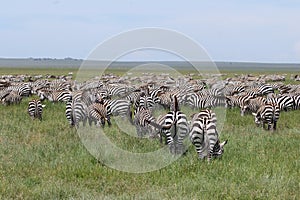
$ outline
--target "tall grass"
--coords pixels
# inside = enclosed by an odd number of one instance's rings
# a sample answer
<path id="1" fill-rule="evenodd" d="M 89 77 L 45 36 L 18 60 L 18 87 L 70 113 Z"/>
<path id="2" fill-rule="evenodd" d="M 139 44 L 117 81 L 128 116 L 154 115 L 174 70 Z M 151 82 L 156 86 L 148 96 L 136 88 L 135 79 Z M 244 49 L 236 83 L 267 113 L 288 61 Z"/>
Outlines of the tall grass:
<path id="1" fill-rule="evenodd" d="M 299 199 L 299 187 L 300 179 L 299 172 L 300 110 L 281 113 L 277 132 L 268 132 L 256 127 L 252 116 L 248 115 L 241 117 L 238 109 L 227 110 L 225 124 L 221 133 L 221 140 L 229 139 L 222 159 L 215 160 L 209 164 L 204 161 L 200 161 L 193 146 L 189 146 L 189 152 L 167 167 L 156 171 L 139 174 L 126 173 L 109 168 L 91 156 L 82 143 L 75 130 L 70 128 L 64 113 L 65 105 L 62 103 L 54 104 L 47 102 L 44 110 L 42 122 L 36 120 L 32 121 L 26 112 L 29 98 L 23 100 L 21 104 L 7 107 L 0 106 L 0 194 L 0 199 L 63 199 L 68 198 L 109 199 L 226 199 Z M 121 132 L 114 122 L 111 128 L 105 127 L 108 137 L 121 148 L 138 152 L 147 152 L 161 147 L 157 140 L 139 139 Z"/>

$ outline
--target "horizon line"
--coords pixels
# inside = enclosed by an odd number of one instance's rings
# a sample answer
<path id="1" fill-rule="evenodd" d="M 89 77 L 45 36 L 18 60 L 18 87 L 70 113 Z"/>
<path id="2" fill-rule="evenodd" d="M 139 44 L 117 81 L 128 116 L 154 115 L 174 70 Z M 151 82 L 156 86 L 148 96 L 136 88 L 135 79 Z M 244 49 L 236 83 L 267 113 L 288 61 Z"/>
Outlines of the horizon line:
<path id="1" fill-rule="evenodd" d="M 0 61 L 1 59 L 6 60 L 11 59 L 22 60 L 20 59 L 29 60 L 65 60 L 84 61 L 103 62 L 117 62 L 115 63 L 122 62 L 130 63 L 145 62 L 215 62 L 219 63 L 223 62 L 228 63 L 250 63 L 269 64 L 300 64 L 300 60 L 299 62 L 289 61 L 249 61 L 242 60 L 244 61 L 238 60 L 233 60 L 235 61 L 229 60 L 221 60 L 201 61 L 194 61 L 174 60 L 119 60 L 115 61 L 103 60 L 88 60 L 81 58 L 66 57 L 62 58 L 44 57 L 0 57 Z"/>

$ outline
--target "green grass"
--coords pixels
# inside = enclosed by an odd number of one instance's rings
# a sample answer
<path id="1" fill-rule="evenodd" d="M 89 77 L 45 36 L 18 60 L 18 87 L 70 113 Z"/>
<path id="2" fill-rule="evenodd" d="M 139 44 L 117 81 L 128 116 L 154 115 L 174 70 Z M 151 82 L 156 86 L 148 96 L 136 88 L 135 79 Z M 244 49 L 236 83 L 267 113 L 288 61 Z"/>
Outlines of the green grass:
<path id="1" fill-rule="evenodd" d="M 225 125 L 222 132 L 221 139 L 229 139 L 223 158 L 209 163 L 198 160 L 194 148 L 190 145 L 188 154 L 182 157 L 167 167 L 156 171 L 140 174 L 134 174 L 123 172 L 108 168 L 89 154 L 81 142 L 76 132 L 69 127 L 64 115 L 64 104 L 56 104 L 48 103 L 44 110 L 44 117 L 42 122 L 37 120 L 33 121 L 27 115 L 26 110 L 28 99 L 25 99 L 19 106 L 1 107 L 0 136 L 1 163 L 0 168 L 1 181 L 0 186 L 0 198 L 31 198 L 35 199 L 58 198 L 98 198 L 129 199 L 133 198 L 152 199 L 196 199 L 200 198 L 235 199 L 298 199 L 300 178 L 299 173 L 299 155 L 300 127 L 299 123 L 300 111 L 282 113 L 278 126 L 278 131 L 274 132 L 264 131 L 254 125 L 252 116 L 240 117 L 237 109 L 228 110 Z M 157 140 L 138 139 L 120 132 L 113 122 L 113 126 L 109 131 L 108 135 L 119 147 L 132 151 L 141 152 L 153 150 L 160 146 Z"/>
<path id="2" fill-rule="evenodd" d="M 186 155 L 180 158 L 167 167 L 152 172 L 137 174 L 129 173 L 111 169 L 95 159 L 84 146 L 75 130 L 70 128 L 64 113 L 65 105 L 62 103 L 54 104 L 47 102 L 43 115 L 43 121 L 32 121 L 26 112 L 28 102 L 31 98 L 24 98 L 20 105 L 8 106 L 0 106 L 0 199 L 120 199 L 275 199 L 299 199 L 300 179 L 299 167 L 300 127 L 300 111 L 282 112 L 278 124 L 278 130 L 274 132 L 265 131 L 255 126 L 252 115 L 240 116 L 238 109 L 227 110 L 225 123 L 221 135 L 221 140 L 228 139 L 222 159 L 214 160 L 210 163 L 198 160 L 194 147 L 189 145 L 189 150 Z M 120 148 L 135 152 L 148 152 L 162 147 L 157 140 L 132 137 L 120 131 L 114 120 L 111 128 L 105 127 L 106 135 Z"/>

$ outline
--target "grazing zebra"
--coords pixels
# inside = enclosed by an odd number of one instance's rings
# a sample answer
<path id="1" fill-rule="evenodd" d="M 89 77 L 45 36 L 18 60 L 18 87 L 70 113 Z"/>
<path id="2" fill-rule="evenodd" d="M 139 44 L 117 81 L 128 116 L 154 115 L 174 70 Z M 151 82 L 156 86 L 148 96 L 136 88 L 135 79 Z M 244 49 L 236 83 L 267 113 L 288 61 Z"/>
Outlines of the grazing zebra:
<path id="1" fill-rule="evenodd" d="M 10 91 L 9 93 L 5 93 L 7 94 L 1 98 L 3 99 L 1 99 L 3 105 L 9 105 L 16 104 L 20 104 L 21 100 L 22 102 L 22 97 L 19 93 L 18 91 Z"/>
<path id="2" fill-rule="evenodd" d="M 254 96 L 247 94 L 249 95 L 242 94 L 244 95 L 231 96 L 227 96 L 225 97 L 226 99 L 225 107 L 228 108 L 237 107 L 242 108 L 247 104 L 250 99 L 254 98 Z"/>
<path id="3" fill-rule="evenodd" d="M 80 101 L 76 101 L 76 97 L 75 99 L 71 100 L 66 103 L 66 109 L 65 113 L 67 120 L 68 120 L 71 127 L 75 126 L 78 128 L 80 120 L 81 121 L 83 121 L 83 126 L 85 126 L 87 119 L 87 106 L 84 102 Z"/>
<path id="4" fill-rule="evenodd" d="M 257 126 L 263 125 L 262 126 L 265 130 L 265 124 L 267 123 L 268 125 L 267 130 L 270 130 L 271 127 L 273 127 L 273 130 L 276 130 L 276 125 L 280 115 L 280 109 L 278 105 L 276 104 L 266 104 L 261 107 L 260 107 L 256 113 L 252 113 L 255 117 L 255 122 Z"/>
<path id="5" fill-rule="evenodd" d="M 28 112 L 29 116 L 33 119 L 37 118 L 41 121 L 42 121 L 42 117 L 43 107 L 45 107 L 45 105 L 42 105 L 41 101 L 37 99 L 32 99 L 34 100 L 29 101 L 28 106 Z"/>
<path id="6" fill-rule="evenodd" d="M 204 95 L 200 95 L 199 93 L 189 93 L 185 95 L 184 105 L 185 104 L 189 106 L 194 109 L 196 108 L 200 108 L 200 109 L 204 108 L 206 104 L 206 100 Z"/>
<path id="7" fill-rule="evenodd" d="M 263 97 L 257 97 L 253 99 L 251 99 L 249 100 L 245 102 L 245 103 L 241 108 L 241 116 L 244 116 L 244 114 L 250 112 L 250 113 L 254 112 L 258 112 L 257 111 L 259 108 L 267 103 L 267 99 Z"/>
<path id="8" fill-rule="evenodd" d="M 24 84 L 25 83 L 21 84 L 10 86 L 5 89 L 9 90 L 14 91 L 20 95 L 20 96 L 24 96 L 28 97 L 31 93 L 32 88 L 31 88 L 29 84 L 26 83 Z"/>
<path id="9" fill-rule="evenodd" d="M 231 91 L 230 92 L 226 92 L 227 93 L 229 93 L 232 97 L 232 95 L 237 94 L 244 92 L 246 88 L 244 84 L 240 84 L 235 86 L 231 89 Z M 221 91 L 223 92 L 224 92 L 225 95 L 225 92 L 225 91 Z"/>
<path id="10" fill-rule="evenodd" d="M 147 134 L 148 134 L 151 136 L 153 136 L 155 131 L 155 126 L 154 128 L 153 124 L 156 121 L 151 112 L 148 108 L 143 107 L 139 107 L 135 110 L 134 115 L 134 124 L 136 127 L 138 137 L 142 137 Z"/>
<path id="11" fill-rule="evenodd" d="M 221 143 L 220 144 L 219 138 L 218 131 L 217 133 L 216 125 L 217 119 L 215 113 L 208 109 L 201 111 L 193 116 L 192 115 L 193 119 L 191 125 L 191 130 L 189 135 L 192 143 L 195 147 L 199 157 L 201 159 L 207 158 L 208 162 L 213 157 L 221 157 L 224 151 L 224 146 L 227 142 L 227 140 Z"/>
<path id="12" fill-rule="evenodd" d="M 45 101 L 43 100 L 47 99 L 52 102 L 66 102 L 70 100 L 72 96 L 71 92 L 67 90 L 38 90 L 38 92 L 37 93 L 40 98 L 41 101 Z"/>
<path id="13" fill-rule="evenodd" d="M 107 121 L 109 127 L 110 125 L 111 127 L 110 117 L 107 112 L 106 104 L 94 103 L 88 107 L 88 120 L 90 127 L 94 121 L 95 125 L 100 125 L 100 122 L 103 128 L 105 125 L 105 121 Z"/>
<path id="14" fill-rule="evenodd" d="M 226 98 L 222 96 L 211 96 L 209 95 L 205 97 L 205 104 L 204 108 L 209 108 L 218 107 L 222 106 L 223 108 L 226 104 Z"/>
<path id="15" fill-rule="evenodd" d="M 126 116 L 132 124 L 132 118 L 131 105 L 130 101 L 123 99 L 114 99 L 112 100 L 104 100 L 104 102 L 102 103 L 106 104 L 107 114 L 109 116 Z"/>
<path id="16" fill-rule="evenodd" d="M 139 108 L 137 107 L 142 106 L 150 109 L 154 109 L 156 104 L 158 104 L 160 102 L 159 95 L 163 93 L 161 89 L 155 89 L 150 91 L 148 88 L 144 91 L 140 92 L 140 93 L 135 102 L 134 107 L 135 108 Z"/>
<path id="17" fill-rule="evenodd" d="M 271 85 L 267 84 L 264 84 L 258 87 L 259 93 L 261 95 L 266 95 L 272 93 L 274 93 L 274 89 Z"/>
<path id="18" fill-rule="evenodd" d="M 133 91 L 133 88 L 128 87 L 130 86 L 124 85 L 107 85 L 109 86 L 105 86 L 104 89 L 107 93 L 110 96 L 114 96 L 121 97 L 126 95 L 130 92 Z"/>
<path id="19" fill-rule="evenodd" d="M 189 130 L 187 118 L 185 114 L 179 110 L 178 102 L 176 96 L 174 96 L 173 101 L 174 102 L 172 105 L 172 110 L 165 115 L 165 120 L 162 127 L 163 134 L 166 136 L 167 144 L 169 146 L 171 154 L 172 153 L 181 154 L 185 152 L 184 145 L 183 147 L 183 142 L 186 137 L 188 134 Z"/>
<path id="20" fill-rule="evenodd" d="M 282 110 L 287 111 L 293 109 L 295 106 L 293 97 L 290 95 L 280 95 L 270 98 L 268 98 L 267 102 L 273 104 L 278 104 L 278 105 L 281 111 Z"/>
<path id="21" fill-rule="evenodd" d="M 166 115 L 162 115 L 162 114 L 158 116 L 156 120 L 156 125 L 158 126 L 155 126 L 156 130 L 156 134 L 153 136 L 157 136 L 158 135 L 161 145 L 163 142 L 163 136 L 165 139 L 165 143 L 163 144 L 167 145 L 166 135 L 164 133 L 163 128 L 162 128 L 166 119 Z"/>

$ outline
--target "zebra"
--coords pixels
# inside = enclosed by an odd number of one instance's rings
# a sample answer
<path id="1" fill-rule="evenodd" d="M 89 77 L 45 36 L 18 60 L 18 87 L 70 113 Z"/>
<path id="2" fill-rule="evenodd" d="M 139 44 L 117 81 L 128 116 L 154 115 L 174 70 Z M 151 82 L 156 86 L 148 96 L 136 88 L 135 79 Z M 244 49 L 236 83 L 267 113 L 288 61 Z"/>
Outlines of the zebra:
<path id="1" fill-rule="evenodd" d="M 28 106 L 28 112 L 29 116 L 33 119 L 37 118 L 41 121 L 42 121 L 42 117 L 43 107 L 44 107 L 46 106 L 42 104 L 40 100 L 36 99 L 32 99 L 34 100 L 29 101 Z"/>
<path id="2" fill-rule="evenodd" d="M 185 104 L 189 106 L 194 109 L 199 108 L 201 109 L 205 107 L 206 103 L 206 101 L 205 96 L 198 93 L 189 93 L 185 95 L 184 105 Z"/>
<path id="3" fill-rule="evenodd" d="M 105 86 L 104 89 L 107 93 L 110 96 L 114 96 L 121 97 L 127 94 L 133 90 L 132 88 L 128 88 L 128 86 L 124 85 L 107 85 L 109 86 Z"/>
<path id="4" fill-rule="evenodd" d="M 191 130 L 189 134 L 190 139 L 192 143 L 195 147 L 199 157 L 201 159 L 207 158 L 208 161 L 210 161 L 212 157 L 221 157 L 224 151 L 224 145 L 227 144 L 227 140 L 223 141 L 225 142 L 220 143 L 219 136 L 216 127 L 217 117 L 216 119 L 216 114 L 209 109 L 205 109 L 207 110 L 202 110 L 198 113 L 193 115 L 192 117 Z"/>
<path id="5" fill-rule="evenodd" d="M 101 104 L 105 105 L 107 116 L 126 116 L 130 122 L 132 124 L 133 124 L 132 117 L 131 104 L 129 100 L 121 99 L 114 99 L 110 100 L 102 99 L 101 101 L 97 102 Z"/>
<path id="6" fill-rule="evenodd" d="M 283 95 L 280 95 L 271 97 L 267 99 L 267 102 L 273 104 L 278 104 L 278 105 L 281 111 L 282 110 L 287 111 L 293 109 L 294 109 L 295 105 L 295 102 L 293 96 L 289 95 L 285 95 L 287 94 Z"/>
<path id="7" fill-rule="evenodd" d="M 225 97 L 226 99 L 225 107 L 227 108 L 238 107 L 242 110 L 240 112 L 241 114 L 242 117 L 244 113 L 243 114 L 243 110 L 245 106 L 246 105 L 247 105 L 250 100 L 250 99 L 254 98 L 254 96 L 247 94 L 249 95 L 242 94 L 244 95 L 231 96 L 227 96 Z"/>
<path id="8" fill-rule="evenodd" d="M 155 131 L 155 126 L 153 126 L 153 122 L 154 124 L 156 120 L 152 114 L 151 110 L 147 109 L 149 108 L 141 107 L 139 107 L 135 110 L 134 115 L 134 124 L 136 128 L 138 137 L 142 137 L 148 133 L 151 136 L 153 136 Z"/>
<path id="9" fill-rule="evenodd" d="M 80 120 L 81 121 L 83 121 L 83 126 L 85 126 L 87 119 L 87 106 L 84 102 L 80 101 L 76 101 L 76 99 L 77 98 L 69 100 L 66 104 L 66 109 L 65 113 L 67 120 L 68 120 L 71 127 L 76 126 L 77 129 L 79 125 Z"/>
<path id="10" fill-rule="evenodd" d="M 52 102 L 66 102 L 70 100 L 72 95 L 70 91 L 66 90 L 38 90 L 38 92 L 37 93 L 40 98 L 41 101 L 45 101 L 43 100 L 47 99 Z"/>
<path id="11" fill-rule="evenodd" d="M 259 108 L 267 103 L 267 99 L 264 97 L 257 97 L 253 99 L 249 99 L 248 101 L 245 101 L 245 103 L 241 108 L 241 116 L 244 116 L 246 112 L 250 112 L 250 113 L 254 112 L 258 112 L 257 111 Z"/>
<path id="12" fill-rule="evenodd" d="M 300 94 L 295 94 L 294 96 L 293 94 L 294 106 L 294 110 L 300 109 Z"/>
<path id="13" fill-rule="evenodd" d="M 2 98 L 1 100 L 3 105 L 9 105 L 16 104 L 20 104 L 20 101 L 21 103 L 23 97 L 20 95 L 18 91 L 13 91 L 15 90 L 11 91 L 10 92 L 5 94 Z"/>
<path id="14" fill-rule="evenodd" d="M 258 87 L 258 89 L 260 94 L 262 95 L 266 95 L 270 93 L 274 93 L 274 88 L 270 85 L 268 84 L 264 84 Z"/>
<path id="15" fill-rule="evenodd" d="M 30 96 L 31 92 L 32 89 L 30 85 L 26 83 L 21 83 L 23 84 L 13 85 L 6 88 L 7 90 L 16 91 L 14 92 L 18 93 L 18 95 L 22 96 L 26 96 L 26 97 Z"/>
<path id="16" fill-rule="evenodd" d="M 94 121 L 95 125 L 101 125 L 99 124 L 100 122 L 103 128 L 105 125 L 105 121 L 107 121 L 109 127 L 111 126 L 110 117 L 107 113 L 107 111 L 106 104 L 94 103 L 87 108 L 88 112 L 88 120 L 90 127 Z"/>
<path id="17" fill-rule="evenodd" d="M 239 94 L 240 93 L 245 92 L 245 90 L 246 88 L 244 84 L 240 84 L 235 86 L 234 86 L 229 93 L 231 96 L 235 94 Z M 223 91 L 221 92 L 226 92 L 224 91 Z"/>
<path id="18" fill-rule="evenodd" d="M 165 119 L 162 128 L 163 134 L 164 134 L 166 138 L 167 144 L 169 146 L 171 154 L 172 153 L 181 154 L 185 152 L 184 145 L 183 147 L 183 142 L 187 135 L 188 135 L 189 131 L 188 121 L 186 115 L 182 112 L 179 109 L 177 98 L 175 95 L 173 98 L 172 110 L 165 115 Z"/>
<path id="19" fill-rule="evenodd" d="M 150 109 L 154 109 L 155 107 L 160 101 L 159 97 L 163 92 L 160 88 L 154 89 L 150 91 L 148 87 L 147 87 L 145 91 L 141 91 L 139 96 L 137 98 L 134 105 L 134 108 L 136 108 L 140 106 L 146 107 Z"/>
<path id="20" fill-rule="evenodd" d="M 271 130 L 270 129 L 272 126 L 273 130 L 276 130 L 277 121 L 279 120 L 280 113 L 280 109 L 278 105 L 276 104 L 266 104 L 261 107 L 260 107 L 256 113 L 252 113 L 255 117 L 255 122 L 257 126 L 258 126 L 262 125 L 262 128 L 265 129 L 265 124 L 267 123 L 268 125 L 267 130 Z"/>
<path id="21" fill-rule="evenodd" d="M 207 108 L 220 107 L 220 106 L 223 107 L 226 105 L 226 98 L 222 96 L 213 96 L 207 95 L 209 96 L 205 96 L 205 103 L 204 108 Z"/>

